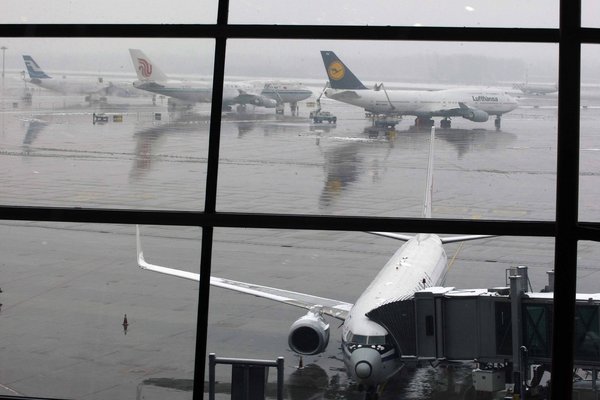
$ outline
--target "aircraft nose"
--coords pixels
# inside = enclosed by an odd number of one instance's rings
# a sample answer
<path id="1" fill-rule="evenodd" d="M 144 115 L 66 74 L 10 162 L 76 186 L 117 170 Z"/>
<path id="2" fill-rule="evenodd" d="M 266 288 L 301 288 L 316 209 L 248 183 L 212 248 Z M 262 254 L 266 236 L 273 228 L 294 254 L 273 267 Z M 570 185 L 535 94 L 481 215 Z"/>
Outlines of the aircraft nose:
<path id="1" fill-rule="evenodd" d="M 351 356 L 352 365 L 354 366 L 354 372 L 357 378 L 363 381 L 369 382 L 373 380 L 376 380 L 382 368 L 382 362 L 381 357 L 378 351 L 369 347 L 356 349 Z"/>
<path id="2" fill-rule="evenodd" d="M 361 378 L 362 379 L 366 379 L 370 377 L 372 373 L 372 367 L 370 363 L 366 361 L 361 361 L 355 365 L 355 370 L 357 377 Z"/>

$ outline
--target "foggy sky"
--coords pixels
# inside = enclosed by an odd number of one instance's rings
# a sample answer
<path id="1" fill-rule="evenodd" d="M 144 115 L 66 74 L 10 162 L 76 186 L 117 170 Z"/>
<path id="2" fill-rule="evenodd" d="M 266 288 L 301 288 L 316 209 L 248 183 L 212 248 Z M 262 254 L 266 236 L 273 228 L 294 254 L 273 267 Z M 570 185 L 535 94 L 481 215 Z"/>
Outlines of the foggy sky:
<path id="1" fill-rule="evenodd" d="M 464 71 L 463 82 L 482 84 L 486 81 L 507 80 L 555 81 L 557 76 L 558 46 L 553 44 L 526 44 L 333 41 L 281 40 L 228 40 L 227 74 L 236 75 L 311 78 L 325 77 L 319 50 L 333 50 L 361 79 L 378 81 L 429 80 L 446 81 L 460 78 L 460 70 Z M 403 1 L 385 0 L 335 2 L 274 0 L 230 0 L 229 23 L 329 24 L 376 25 L 484 26 L 553 28 L 558 26 L 558 0 L 484 0 L 472 1 L 446 0 L 442 1 L 422 0 Z M 28 54 L 34 57 L 41 67 L 50 71 L 66 71 L 81 70 L 100 73 L 116 72 L 134 73 L 127 48 L 140 48 L 169 75 L 184 74 L 211 75 L 213 65 L 214 40 L 178 39 L 16 39 L 0 38 L 0 46 L 6 46 L 6 69 L 15 71 L 24 69 L 22 54 Z M 214 23 L 216 19 L 216 1 L 171 0 L 167 2 L 106 0 L 99 2 L 84 0 L 60 0 L 49 2 L 34 0 L 3 0 L 0 4 L 0 23 Z M 599 80 L 596 71 L 600 70 L 600 52 L 597 46 L 583 46 L 583 79 Z M 596 1 L 583 1 L 583 20 L 586 25 L 600 26 L 600 4 Z"/>

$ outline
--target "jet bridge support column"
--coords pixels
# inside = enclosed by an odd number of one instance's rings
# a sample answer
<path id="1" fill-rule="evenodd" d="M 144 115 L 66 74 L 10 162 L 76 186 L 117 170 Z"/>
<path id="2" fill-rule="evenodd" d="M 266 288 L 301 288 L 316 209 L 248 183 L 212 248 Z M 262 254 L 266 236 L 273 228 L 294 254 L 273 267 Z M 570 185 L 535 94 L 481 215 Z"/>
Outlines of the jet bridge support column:
<path id="1" fill-rule="evenodd" d="M 509 276 L 510 282 L 511 314 L 512 324 L 512 347 L 514 375 L 514 384 L 518 386 L 518 393 L 521 393 L 521 389 L 526 377 L 527 366 L 523 366 L 521 360 L 522 334 L 522 312 L 521 301 L 523 293 L 527 291 L 528 280 L 527 267 L 523 266 L 511 267 Z"/>

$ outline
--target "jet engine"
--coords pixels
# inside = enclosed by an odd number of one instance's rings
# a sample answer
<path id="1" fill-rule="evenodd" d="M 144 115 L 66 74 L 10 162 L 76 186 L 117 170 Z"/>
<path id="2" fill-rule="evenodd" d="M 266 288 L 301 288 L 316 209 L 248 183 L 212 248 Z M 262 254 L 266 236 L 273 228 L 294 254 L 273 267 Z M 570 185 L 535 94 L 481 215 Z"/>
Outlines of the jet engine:
<path id="1" fill-rule="evenodd" d="M 482 110 L 474 109 L 469 109 L 463 114 L 463 118 L 470 120 L 474 122 L 484 122 L 488 121 L 489 117 L 488 113 Z"/>
<path id="2" fill-rule="evenodd" d="M 277 102 L 273 99 L 262 96 L 255 96 L 251 103 L 257 106 L 260 106 L 268 108 L 274 108 L 277 106 Z"/>
<path id="3" fill-rule="evenodd" d="M 328 344 L 329 338 L 329 325 L 319 312 L 315 312 L 311 310 L 304 316 L 295 321 L 290 328 L 288 339 L 289 347 L 296 353 L 304 355 L 312 355 L 324 352 Z"/>

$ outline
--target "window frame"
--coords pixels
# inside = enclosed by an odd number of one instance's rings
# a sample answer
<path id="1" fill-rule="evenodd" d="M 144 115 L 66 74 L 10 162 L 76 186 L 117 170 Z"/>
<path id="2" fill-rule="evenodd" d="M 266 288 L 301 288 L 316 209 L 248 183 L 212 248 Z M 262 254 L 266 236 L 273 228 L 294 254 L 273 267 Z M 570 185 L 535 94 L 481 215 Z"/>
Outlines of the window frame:
<path id="1" fill-rule="evenodd" d="M 559 29 L 513 28 L 489 28 L 293 25 L 228 25 L 229 0 L 219 0 L 217 24 L 0 24 L 0 37 L 41 38 L 207 38 L 215 40 L 213 88 L 204 211 L 148 210 L 0 205 L 0 219 L 37 221 L 194 226 L 202 228 L 201 274 L 198 307 L 193 399 L 201 399 L 204 392 L 205 365 L 213 233 L 214 228 L 263 228 L 346 231 L 386 231 L 452 233 L 555 237 L 555 268 L 554 320 L 552 344 L 552 398 L 570 398 L 572 391 L 573 346 L 560 346 L 574 341 L 574 326 L 577 265 L 577 245 L 580 240 L 600 241 L 600 223 L 578 221 L 580 137 L 580 101 L 581 45 L 600 43 L 600 28 L 581 28 L 581 1 L 561 0 Z M 216 212 L 222 96 L 227 39 L 317 39 L 364 40 L 555 43 L 559 46 L 558 134 L 557 153 L 556 216 L 554 221 L 484 220 L 400 218 L 232 212 Z"/>

